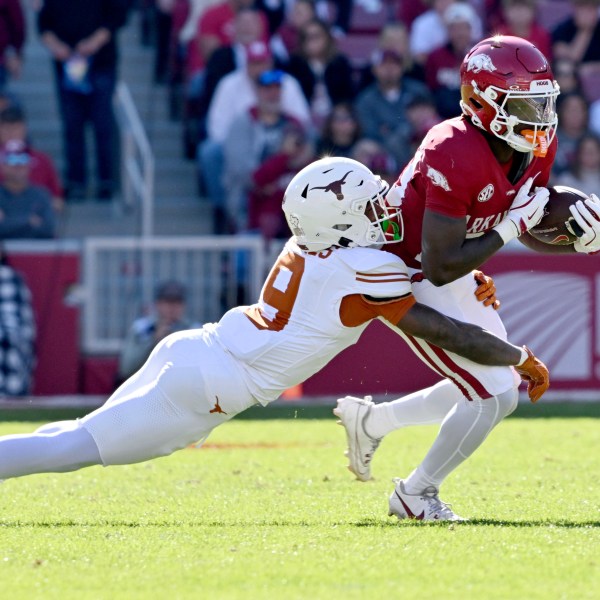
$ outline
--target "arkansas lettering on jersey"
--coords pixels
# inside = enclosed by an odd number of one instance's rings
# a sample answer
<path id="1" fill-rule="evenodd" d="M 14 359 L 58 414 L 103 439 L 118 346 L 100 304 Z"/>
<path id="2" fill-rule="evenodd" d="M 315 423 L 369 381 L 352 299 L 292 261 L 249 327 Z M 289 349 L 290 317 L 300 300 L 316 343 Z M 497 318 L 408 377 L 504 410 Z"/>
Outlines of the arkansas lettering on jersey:
<path id="1" fill-rule="evenodd" d="M 534 157 L 514 184 L 509 181 L 504 168 L 497 160 L 490 148 L 483 132 L 462 116 L 447 120 L 433 127 L 427 134 L 413 158 L 405 168 L 387 196 L 388 202 L 395 206 L 401 205 L 405 231 L 403 241 L 396 244 L 387 245 L 386 250 L 400 256 L 410 268 L 420 268 L 421 241 L 423 217 L 425 209 L 454 218 L 465 218 L 467 223 L 467 237 L 476 237 L 491 229 L 505 217 L 521 185 L 530 177 L 534 177 L 533 187 L 547 185 L 557 146 L 555 137 L 545 158 Z"/>

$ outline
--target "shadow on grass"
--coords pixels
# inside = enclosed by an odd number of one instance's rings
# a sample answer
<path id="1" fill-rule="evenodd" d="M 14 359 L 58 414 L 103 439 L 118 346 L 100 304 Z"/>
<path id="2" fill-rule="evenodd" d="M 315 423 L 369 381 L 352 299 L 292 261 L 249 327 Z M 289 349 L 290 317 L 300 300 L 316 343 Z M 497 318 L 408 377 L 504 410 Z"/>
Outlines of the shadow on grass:
<path id="1" fill-rule="evenodd" d="M 566 519 L 554 520 L 516 520 L 494 519 L 472 519 L 464 522 L 432 521 L 425 522 L 413 520 L 386 520 L 373 518 L 356 521 L 341 521 L 329 523 L 322 521 L 288 521 L 284 520 L 234 521 L 229 522 L 221 521 L 154 521 L 116 520 L 80 521 L 69 519 L 48 521 L 18 520 L 0 520 L 0 528 L 16 528 L 64 529 L 81 527 L 90 528 L 102 528 L 106 527 L 123 528 L 219 528 L 256 527 L 288 527 L 292 528 L 355 527 L 361 528 L 372 527 L 380 528 L 433 527 L 482 527 L 541 528 L 574 529 L 593 529 L 600 528 L 600 520 L 571 521 Z"/>
<path id="2" fill-rule="evenodd" d="M 277 403 L 264 407 L 255 406 L 236 416 L 235 420 L 304 419 L 335 419 L 332 413 L 333 405 L 310 405 Z M 541 403 L 534 405 L 524 403 L 520 404 L 517 410 L 508 418 L 536 418 L 600 418 L 600 403 L 587 402 L 583 403 Z M 91 410 L 86 409 L 16 408 L 0 408 L 0 422 L 22 421 L 49 422 L 82 417 Z"/>
<path id="3" fill-rule="evenodd" d="M 572 521 L 563 519 L 557 520 L 515 520 L 476 518 L 464 522 L 430 521 L 425 522 L 413 520 L 405 520 L 392 522 L 386 521 L 380 521 L 376 519 L 368 519 L 354 523 L 358 527 L 446 527 L 450 526 L 469 527 L 475 526 L 498 527 L 533 528 L 586 529 L 600 528 L 600 521 L 596 520 L 576 521 Z"/>

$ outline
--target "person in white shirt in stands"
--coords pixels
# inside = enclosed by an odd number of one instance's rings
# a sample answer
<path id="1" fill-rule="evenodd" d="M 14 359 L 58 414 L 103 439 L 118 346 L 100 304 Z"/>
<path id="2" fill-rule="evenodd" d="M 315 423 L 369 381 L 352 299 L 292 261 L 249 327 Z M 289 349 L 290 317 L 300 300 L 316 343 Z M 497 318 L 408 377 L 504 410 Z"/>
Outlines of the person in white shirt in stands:
<path id="1" fill-rule="evenodd" d="M 265 160 L 279 153 L 286 132 L 292 125 L 302 130 L 299 122 L 283 110 L 281 105 L 283 70 L 264 71 L 258 78 L 257 87 L 257 103 L 235 118 L 223 143 L 224 165 L 224 188 L 226 192 L 223 209 L 215 211 L 215 232 L 221 232 L 223 227 L 227 233 L 236 233 L 247 230 L 250 215 L 248 203 L 249 193 L 253 187 L 253 173 Z"/>
<path id="2" fill-rule="evenodd" d="M 448 41 L 448 33 L 446 25 L 444 21 L 444 15 L 447 9 L 453 5 L 470 4 L 467 2 L 453 2 L 453 0 L 428 0 L 427 4 L 431 6 L 429 10 L 417 17 L 412 24 L 410 32 L 410 51 L 415 61 L 419 64 L 424 64 L 428 56 L 432 51 L 445 45 Z M 474 41 L 483 38 L 483 30 L 480 18 L 477 18 L 472 21 L 473 28 L 472 32 Z"/>
<path id="3" fill-rule="evenodd" d="M 255 404 L 267 405 L 291 387 L 309 378 L 349 345 L 355 344 L 372 319 L 382 319 L 388 324 L 478 362 L 495 365 L 516 365 L 517 372 L 530 381 L 529 392 L 536 399 L 548 388 L 548 370 L 530 351 L 511 345 L 476 325 L 461 323 L 414 301 L 407 266 L 397 257 L 380 249 L 381 245 L 399 240 L 403 227 L 397 209 L 390 209 L 383 198 L 389 186 L 358 162 L 343 158 L 329 158 L 314 162 L 300 171 L 288 186 L 282 206 L 293 236 L 287 243 L 267 277 L 257 304 L 230 309 L 218 323 L 207 324 L 202 328 L 172 334 L 159 343 L 143 367 L 110 397 L 106 404 L 81 419 L 46 425 L 34 433 L 0 437 L 0 478 L 6 479 L 34 473 L 70 471 L 91 465 L 113 465 L 133 463 L 167 455 L 194 442 L 205 439 L 215 427 Z M 440 519 L 457 520 L 453 512 L 436 497 L 430 500 Z"/>
<path id="4" fill-rule="evenodd" d="M 259 76 L 263 73 L 273 69 L 273 57 L 267 45 L 260 40 L 248 45 L 246 66 L 235 70 L 221 79 L 217 86 L 209 107 L 207 117 L 207 139 L 199 144 L 197 153 L 199 173 L 207 194 L 213 206 L 220 207 L 225 196 L 223 181 L 224 163 L 223 146 L 229 130 L 236 117 L 250 109 L 257 101 L 257 84 Z M 281 110 L 307 127 L 311 121 L 308 103 L 297 80 L 287 73 L 283 73 L 281 80 Z"/>
<path id="5" fill-rule="evenodd" d="M 247 48 L 247 63 L 245 68 L 239 68 L 225 76 L 218 84 L 210 104 L 207 119 L 207 134 L 209 139 L 221 143 L 224 139 L 233 120 L 236 116 L 248 109 L 256 103 L 256 87 L 258 78 L 261 73 L 273 68 L 273 59 L 270 49 L 261 41 L 257 41 L 250 44 Z M 283 110 L 305 125 L 310 125 L 310 111 L 308 105 L 298 81 L 286 72 L 282 79 L 281 103 Z"/>

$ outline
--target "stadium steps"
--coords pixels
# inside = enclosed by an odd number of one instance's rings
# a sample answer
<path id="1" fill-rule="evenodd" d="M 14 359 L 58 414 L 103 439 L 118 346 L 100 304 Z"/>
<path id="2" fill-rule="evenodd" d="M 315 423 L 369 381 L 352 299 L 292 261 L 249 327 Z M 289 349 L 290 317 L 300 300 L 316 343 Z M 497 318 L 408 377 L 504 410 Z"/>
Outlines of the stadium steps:
<path id="1" fill-rule="evenodd" d="M 70 204 L 66 209 L 61 222 L 62 231 L 60 237 L 66 237 L 79 239 L 90 236 L 134 236 L 140 234 L 141 224 L 139 212 L 128 210 L 119 203 L 86 203 L 84 204 Z M 212 215 L 197 198 L 171 196 L 167 202 L 157 202 L 155 206 L 154 218 L 156 235 L 199 235 L 207 233 L 212 225 Z"/>
<path id="2" fill-rule="evenodd" d="M 155 158 L 155 235 L 183 235 L 206 234 L 211 232 L 212 212 L 209 205 L 198 194 L 195 164 L 183 157 L 181 123 L 170 120 L 168 112 L 168 87 L 154 84 L 152 78 L 154 54 L 153 48 L 144 47 L 140 42 L 139 12 L 134 11 L 119 35 L 120 62 L 119 77 L 127 83 L 147 133 Z M 30 135 L 35 146 L 52 156 L 59 171 L 63 171 L 61 128 L 54 86 L 51 61 L 35 30 L 33 13 L 28 9 L 28 38 L 25 50 L 24 70 L 21 79 L 11 83 L 10 89 L 21 98 L 27 113 Z M 79 238 L 90 236 L 137 235 L 140 229 L 140 208 L 126 209 L 119 196 L 113 202 L 105 203 L 89 200 L 68 206 L 61 218 L 60 237 Z M 93 172 L 93 159 L 89 167 Z"/>

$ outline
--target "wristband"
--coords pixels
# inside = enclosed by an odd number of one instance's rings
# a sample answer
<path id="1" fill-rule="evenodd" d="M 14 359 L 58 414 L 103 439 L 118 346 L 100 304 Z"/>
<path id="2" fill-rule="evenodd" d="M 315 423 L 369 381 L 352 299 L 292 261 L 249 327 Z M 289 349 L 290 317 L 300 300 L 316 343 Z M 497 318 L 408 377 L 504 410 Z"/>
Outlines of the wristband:
<path id="1" fill-rule="evenodd" d="M 504 244 L 506 244 L 520 235 L 517 225 L 509 218 L 504 218 L 499 224 L 492 228 L 492 230 L 497 232 L 502 239 Z"/>
<path id="2" fill-rule="evenodd" d="M 522 348 L 521 349 L 521 357 L 520 362 L 515 365 L 519 367 L 522 366 L 524 363 L 529 357 L 529 356 L 524 347 Z"/>

